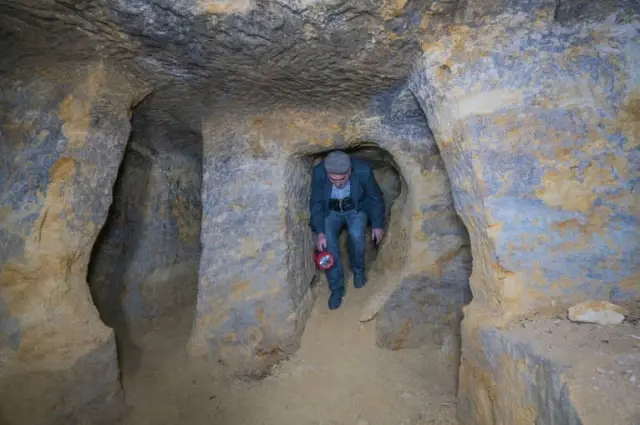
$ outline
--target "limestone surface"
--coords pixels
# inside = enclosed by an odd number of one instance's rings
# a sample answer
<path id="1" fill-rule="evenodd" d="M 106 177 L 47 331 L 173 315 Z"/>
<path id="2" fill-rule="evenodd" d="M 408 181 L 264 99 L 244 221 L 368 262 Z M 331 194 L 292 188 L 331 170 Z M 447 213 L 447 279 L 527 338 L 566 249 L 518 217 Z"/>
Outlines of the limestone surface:
<path id="1" fill-rule="evenodd" d="M 114 89 L 119 74 L 104 63 L 52 67 L 46 70 L 15 67 L 11 75 L 5 74 L 1 80 L 0 116 L 0 408 L 3 423 L 14 424 L 43 423 L 71 423 L 112 424 L 120 412 L 122 397 L 113 331 L 102 323 L 92 301 L 86 281 L 87 268 L 93 244 L 106 218 L 111 198 L 111 192 L 130 129 L 128 106 L 131 102 L 131 90 L 121 83 L 121 91 Z"/>
<path id="2" fill-rule="evenodd" d="M 637 202 L 638 176 L 638 82 L 636 66 L 640 58 L 637 8 L 611 15 L 586 14 L 578 23 L 559 10 L 556 2 L 521 2 L 506 12 L 482 18 L 480 27 L 470 18 L 447 29 L 447 37 L 423 45 L 424 55 L 409 84 L 425 111 L 451 180 L 455 206 L 470 233 L 473 262 L 471 285 L 474 299 L 464 311 L 459 401 L 460 415 L 468 424 L 523 423 L 578 423 L 569 406 L 557 407 L 562 419 L 536 413 L 516 403 L 495 401 L 507 393 L 526 398 L 533 393 L 510 382 L 512 371 L 492 373 L 501 357 L 520 347 L 497 349 L 495 341 L 477 337 L 482 324 L 499 328 L 514 319 L 590 299 L 630 302 L 639 297 L 638 226 L 640 215 Z M 557 392 L 543 403 L 567 399 Z M 547 378 L 535 375 L 553 388 L 561 388 Z M 503 372 L 510 384 L 499 384 Z"/>
<path id="3" fill-rule="evenodd" d="M 379 298 L 379 311 L 389 299 L 388 313 L 381 313 L 379 333 L 390 341 L 406 333 L 405 322 L 413 317 L 412 339 L 416 345 L 434 330 L 425 319 L 418 320 L 418 307 L 435 309 L 427 316 L 439 320 L 438 331 L 453 329 L 468 293 L 469 255 L 466 233 L 453 208 L 446 175 L 420 107 L 404 85 L 374 98 L 366 109 L 352 108 L 329 112 L 312 108 L 267 110 L 254 107 L 242 113 L 230 107 L 228 114 L 212 113 L 205 123 L 203 138 L 204 153 L 202 251 L 199 275 L 197 313 L 189 351 L 196 355 L 219 354 L 228 366 L 260 374 L 276 361 L 295 351 L 314 295 L 312 287 L 317 278 L 312 260 L 313 238 L 308 227 L 309 170 L 314 156 L 333 148 L 362 148 L 359 154 L 366 156 L 367 143 L 385 151 L 401 177 L 400 192 L 390 207 L 387 238 L 377 253 L 369 273 L 385 283 L 379 289 L 389 295 Z M 413 303 L 404 311 L 394 311 L 398 300 L 413 292 Z M 382 185 L 386 187 L 385 174 L 377 173 Z M 441 294 L 436 299 L 427 294 Z"/>
<path id="4" fill-rule="evenodd" d="M 377 345 L 393 349 L 414 348 L 429 340 L 442 341 L 446 335 L 456 334 L 462 315 L 462 307 L 470 301 L 469 278 L 471 271 L 471 257 L 467 230 L 456 213 L 446 170 L 420 107 L 412 93 L 405 88 L 399 90 L 388 107 L 390 112 L 380 105 L 379 114 L 394 117 L 384 125 L 389 133 L 400 139 L 409 137 L 394 126 L 399 121 L 412 121 L 417 126 L 421 125 L 423 130 L 422 140 L 418 139 L 413 147 L 405 146 L 407 156 L 415 155 L 415 165 L 403 163 L 405 156 L 397 154 L 406 173 L 406 190 L 410 195 L 405 208 L 415 208 L 410 219 L 414 221 L 411 235 L 414 239 L 408 249 L 415 254 L 405 264 L 405 271 L 399 276 L 391 279 L 364 309 L 370 311 L 370 316 L 377 314 Z M 412 169 L 419 166 L 419 175 Z"/>
<path id="5" fill-rule="evenodd" d="M 60 0 L 35 1 L 31 0 L 2 0 L 0 4 L 0 25 L 8 36 L 16 36 L 32 51 L 54 52 L 72 59 L 102 58 L 117 61 L 142 76 L 152 86 L 180 83 L 199 84 L 202 88 L 197 97 L 213 92 L 217 95 L 244 96 L 250 102 L 263 98 L 313 101 L 320 99 L 366 99 L 371 94 L 389 87 L 408 74 L 420 47 L 419 39 L 450 20 L 455 8 L 455 2 L 443 1 L 422 2 L 389 0 L 269 0 L 265 1 L 193 0 L 168 1 L 164 0 L 86 0 L 79 3 Z"/>
<path id="6" fill-rule="evenodd" d="M 603 417 L 586 410 L 595 395 L 575 392 L 570 379 L 566 373 L 579 358 L 548 356 L 535 340 L 539 334 L 513 331 L 515 320 L 591 300 L 624 304 L 640 298 L 638 208 L 640 117 L 640 14 L 637 1 L 473 0 L 239 0 L 0 0 L 0 408 L 2 424 L 114 423 L 122 406 L 114 330 L 121 338 L 129 328 L 171 314 L 193 317 L 187 350 L 190 356 L 212 358 L 231 372 L 261 376 L 297 350 L 320 281 L 311 257 L 313 236 L 308 227 L 309 171 L 314 159 L 333 148 L 383 152 L 397 174 L 378 169 L 377 176 L 387 189 L 389 221 L 386 240 L 372 259 L 370 270 L 382 283 L 363 310 L 364 319 L 376 318 L 376 343 L 391 349 L 418 347 L 425 341 L 462 334 L 459 415 L 465 425 L 557 423 L 594 424 Z M 621 397 L 620 420 L 636 420 L 633 404 Z"/>
<path id="7" fill-rule="evenodd" d="M 451 28 L 449 36 L 436 43 L 426 45 L 421 67 L 415 74 L 411 86 L 426 112 L 451 179 L 456 207 L 470 232 L 474 259 L 479 261 L 473 277 L 475 302 L 505 314 L 516 314 L 550 306 L 550 302 L 572 302 L 609 297 L 614 302 L 638 297 L 639 252 L 637 195 L 638 143 L 637 113 L 638 87 L 634 69 L 640 54 L 635 47 L 639 40 L 635 25 L 610 19 L 603 23 L 563 26 L 531 15 L 503 15 L 479 29 L 464 25 Z M 541 6 L 536 12 L 543 18 L 553 11 Z"/>
<path id="8" fill-rule="evenodd" d="M 590 300 L 573 306 L 568 309 L 568 319 L 574 322 L 589 323 L 594 323 L 602 325 L 613 325 L 623 323 L 625 316 L 629 314 L 629 310 L 623 307 L 604 301 L 596 301 Z"/>
<path id="9" fill-rule="evenodd" d="M 460 373 L 459 417 L 462 423 L 495 424 L 551 424 L 596 425 L 604 423 L 621 424 L 636 424 L 640 418 L 640 389 L 635 378 L 640 372 L 639 343 L 632 336 L 639 331 L 637 324 L 625 323 L 615 327 L 606 327 L 576 324 L 560 317 L 538 317 L 518 320 L 507 326 L 498 328 L 490 325 L 478 327 L 478 338 L 487 355 L 480 364 L 463 357 Z"/>

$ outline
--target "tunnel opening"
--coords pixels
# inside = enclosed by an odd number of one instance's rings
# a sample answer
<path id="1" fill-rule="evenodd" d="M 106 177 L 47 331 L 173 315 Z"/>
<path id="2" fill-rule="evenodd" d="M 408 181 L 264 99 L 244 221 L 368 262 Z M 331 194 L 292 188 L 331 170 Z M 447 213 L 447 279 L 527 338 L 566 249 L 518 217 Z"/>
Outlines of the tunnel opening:
<path id="1" fill-rule="evenodd" d="M 315 246 L 315 236 L 310 227 L 310 216 L 309 203 L 311 195 L 311 179 L 313 168 L 321 162 L 334 149 L 296 152 L 286 158 L 283 177 L 285 198 L 284 207 L 287 266 L 286 279 L 295 317 L 294 341 L 291 347 L 285 349 L 287 353 L 292 353 L 298 349 L 306 324 L 312 313 L 319 293 L 328 289 L 326 273 L 318 268 L 314 262 Z M 341 148 L 353 158 L 366 160 L 371 166 L 374 177 L 381 189 L 385 203 L 385 237 L 379 246 L 375 247 L 372 238 L 370 220 L 365 231 L 365 264 L 368 281 L 366 287 L 377 287 L 383 285 L 385 280 L 400 270 L 406 259 L 407 249 L 406 235 L 410 224 L 410 212 L 404 208 L 407 197 L 407 185 L 393 156 L 389 151 L 370 141 L 358 140 Z M 344 267 L 346 300 L 354 289 L 351 270 L 349 262 L 348 231 L 346 226 L 341 229 L 340 238 L 340 258 Z M 365 301 L 351 298 L 360 309 Z"/>
<path id="2" fill-rule="evenodd" d="M 352 143 L 342 149 L 353 158 L 364 160 L 371 166 L 374 177 L 382 192 L 385 206 L 385 236 L 381 244 L 376 247 L 372 238 L 371 220 L 368 221 L 365 233 L 366 242 L 365 255 L 365 265 L 369 285 L 376 285 L 391 271 L 401 268 L 406 258 L 406 240 L 401 236 L 406 235 L 406 221 L 402 219 L 405 212 L 404 207 L 407 193 L 406 184 L 399 167 L 391 153 L 374 142 L 361 140 Z M 349 260 L 349 242 L 348 231 L 345 226 L 340 232 L 340 251 L 345 273 L 345 290 L 349 292 L 352 278 Z M 327 155 L 335 149 L 331 149 L 306 155 L 305 159 L 308 165 L 309 175 L 314 167 L 325 159 Z M 314 282 L 327 283 L 325 273 L 317 268 Z M 303 199 L 308 200 L 310 195 L 310 188 L 305 188 L 305 193 L 299 194 Z M 314 249 L 312 243 L 310 249 Z"/>
<path id="3" fill-rule="evenodd" d="M 119 360 L 122 374 L 139 367 L 148 345 L 141 342 L 152 332 L 161 333 L 163 338 L 180 347 L 186 344 L 196 307 L 198 269 L 201 250 L 200 246 L 202 161 L 202 146 L 201 135 L 185 127 L 166 113 L 156 110 L 151 96 L 134 109 L 132 116 L 132 129 L 113 189 L 112 201 L 106 221 L 100 232 L 92 250 L 87 279 L 93 300 L 104 323 L 115 330 Z"/>

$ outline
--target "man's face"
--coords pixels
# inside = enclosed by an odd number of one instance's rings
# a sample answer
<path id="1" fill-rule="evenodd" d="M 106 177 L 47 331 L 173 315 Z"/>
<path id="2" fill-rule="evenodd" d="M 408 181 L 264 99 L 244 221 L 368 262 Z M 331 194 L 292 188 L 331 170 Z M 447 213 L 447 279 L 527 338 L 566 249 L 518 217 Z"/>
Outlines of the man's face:
<path id="1" fill-rule="evenodd" d="M 329 172 L 328 177 L 332 184 L 334 184 L 336 187 L 341 188 L 345 186 L 349 179 L 350 178 L 351 170 L 350 170 L 345 174 L 336 174 L 330 173 Z"/>

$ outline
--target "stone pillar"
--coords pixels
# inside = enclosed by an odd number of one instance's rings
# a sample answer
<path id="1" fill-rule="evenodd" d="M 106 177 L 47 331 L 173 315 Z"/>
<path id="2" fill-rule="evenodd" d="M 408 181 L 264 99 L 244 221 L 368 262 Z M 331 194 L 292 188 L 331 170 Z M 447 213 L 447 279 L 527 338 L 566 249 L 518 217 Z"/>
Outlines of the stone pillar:
<path id="1" fill-rule="evenodd" d="M 56 66 L 49 64 L 46 72 L 22 70 L 18 65 L 8 78 L 3 77 L 0 104 L 0 368 L 0 410 L 5 424 L 64 424 L 80 422 L 90 424 L 113 424 L 120 410 L 121 396 L 113 331 L 101 322 L 91 299 L 86 280 L 87 267 L 94 241 L 105 220 L 111 199 L 111 191 L 130 131 L 128 108 L 132 101 L 123 78 L 114 79 L 103 64 Z M 112 87 L 124 88 L 117 93 Z"/>
<path id="2" fill-rule="evenodd" d="M 389 279 L 387 287 L 390 293 L 379 311 L 376 327 L 378 345 L 391 349 L 414 348 L 428 341 L 443 342 L 458 333 L 462 307 L 470 300 L 469 277 L 471 270 L 471 259 L 467 232 L 454 209 L 449 181 L 443 163 L 432 139 L 428 137 L 420 143 L 416 143 L 415 150 L 404 151 L 396 147 L 392 150 L 406 180 L 407 200 L 402 213 L 409 218 L 406 235 L 391 235 L 407 244 L 404 266 L 400 275 L 395 279 Z"/>
<path id="3" fill-rule="evenodd" d="M 637 193 L 638 185 L 638 89 L 637 66 L 640 60 L 637 31 L 633 25 L 617 24 L 613 18 L 603 23 L 560 26 L 552 20 L 553 10 L 545 9 L 487 19 L 481 27 L 455 26 L 439 42 L 422 46 L 426 51 L 411 84 L 429 119 L 452 182 L 455 205 L 470 232 L 473 257 L 472 289 L 474 297 L 463 322 L 463 353 L 460 377 L 460 412 L 465 424 L 506 424 L 523 422 L 520 414 L 524 411 L 538 423 L 573 423 L 572 412 L 554 420 L 546 407 L 538 403 L 533 395 L 547 390 L 534 387 L 538 374 L 534 366 L 530 371 L 513 363 L 525 361 L 519 351 L 500 340 L 501 327 L 511 319 L 590 298 L 624 302 L 640 297 L 638 254 L 639 250 Z M 556 392 L 562 385 L 549 383 L 549 398 L 567 396 Z"/>
<path id="4" fill-rule="evenodd" d="M 463 306 L 470 300 L 469 279 L 471 264 L 468 234 L 454 208 L 450 182 L 443 162 L 421 107 L 406 86 L 402 86 L 378 99 L 371 117 L 356 121 L 353 127 L 362 129 L 359 138 L 377 143 L 392 155 L 403 178 L 403 193 L 394 204 L 386 242 L 382 246 L 374 267 L 384 283 L 365 305 L 360 320 L 367 321 L 377 316 L 376 331 L 378 345 L 389 349 L 415 348 L 428 341 L 447 342 L 456 340 Z"/>
<path id="5" fill-rule="evenodd" d="M 306 166 L 300 159 L 288 156 L 275 148 L 266 150 L 258 145 L 241 140 L 242 129 L 241 121 L 233 129 L 235 136 L 226 140 L 205 127 L 202 198 L 203 208 L 201 239 L 202 248 L 198 288 L 197 315 L 190 344 L 190 353 L 219 359 L 231 370 L 244 374 L 261 375 L 274 363 L 297 349 L 309 306 L 305 302 L 314 273 L 311 254 L 312 243 L 305 216 L 307 207 L 310 175 Z"/>

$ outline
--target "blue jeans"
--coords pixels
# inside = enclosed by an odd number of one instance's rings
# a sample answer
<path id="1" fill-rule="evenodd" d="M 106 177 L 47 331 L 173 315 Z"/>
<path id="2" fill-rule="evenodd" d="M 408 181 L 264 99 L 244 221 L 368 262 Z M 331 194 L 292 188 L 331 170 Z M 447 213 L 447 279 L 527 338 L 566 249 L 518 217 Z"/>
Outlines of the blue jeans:
<path id="1" fill-rule="evenodd" d="M 367 222 L 367 215 L 363 212 L 359 212 L 355 210 L 352 210 L 342 213 L 331 210 L 325 219 L 325 233 L 327 240 L 327 250 L 335 257 L 335 264 L 327 273 L 329 285 L 331 291 L 344 291 L 344 268 L 341 259 L 340 252 L 339 239 L 342 228 L 346 225 L 348 232 L 349 261 L 352 272 L 356 275 L 360 273 L 364 274 L 365 270 L 365 249 L 366 241 L 365 234 Z"/>

